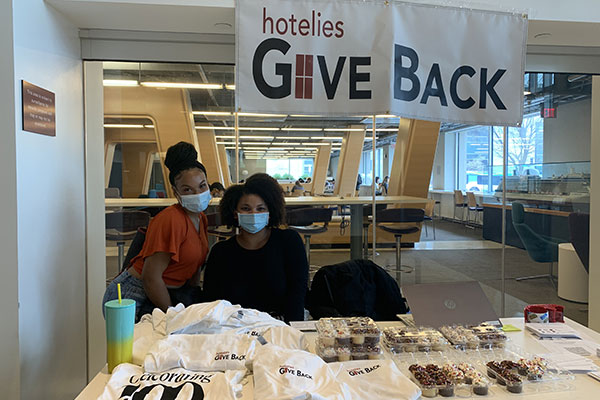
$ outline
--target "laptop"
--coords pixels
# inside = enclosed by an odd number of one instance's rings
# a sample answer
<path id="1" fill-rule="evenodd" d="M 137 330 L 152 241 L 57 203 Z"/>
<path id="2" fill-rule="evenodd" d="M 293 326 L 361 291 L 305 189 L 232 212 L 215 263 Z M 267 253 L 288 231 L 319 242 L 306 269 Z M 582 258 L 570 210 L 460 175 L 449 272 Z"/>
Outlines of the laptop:
<path id="1" fill-rule="evenodd" d="M 500 322 L 496 314 L 478 282 L 474 281 L 461 282 L 422 284 L 402 286 L 402 292 L 409 305 L 416 326 L 427 326 L 436 328 L 446 325 L 459 324 L 466 325 L 487 322 L 500 326 Z"/>

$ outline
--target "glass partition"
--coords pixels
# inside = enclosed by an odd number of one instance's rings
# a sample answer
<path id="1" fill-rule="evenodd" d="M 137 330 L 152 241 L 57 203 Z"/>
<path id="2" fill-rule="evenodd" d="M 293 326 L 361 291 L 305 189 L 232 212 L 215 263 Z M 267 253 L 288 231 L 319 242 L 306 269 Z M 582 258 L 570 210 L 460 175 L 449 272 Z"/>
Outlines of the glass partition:
<path id="1" fill-rule="evenodd" d="M 104 63 L 105 109 L 105 183 L 108 213 L 129 210 L 147 210 L 153 215 L 174 200 L 163 161 L 168 146 L 182 140 L 195 144 L 211 182 L 221 182 L 226 188 L 260 172 L 269 174 L 281 183 L 289 207 L 322 207 L 335 209 L 325 231 L 310 237 L 310 254 L 313 273 L 318 267 L 358 258 L 372 259 L 404 284 L 477 281 L 497 313 L 511 316 L 520 313 L 526 303 L 556 303 L 565 305 L 568 316 L 586 323 L 586 315 L 575 302 L 583 299 L 560 291 L 561 274 L 574 267 L 558 260 L 559 254 L 579 254 L 569 229 L 570 213 L 589 213 L 591 75 L 556 74 L 526 74 L 524 80 L 524 117 L 522 127 L 506 129 L 499 127 L 411 121 L 392 115 L 339 117 L 333 116 L 234 113 L 234 65 L 206 64 L 122 63 Z M 514 202 L 524 205 L 523 223 L 539 236 L 555 238 L 565 244 L 553 251 L 551 263 L 534 260 L 513 221 Z M 112 277 L 121 269 L 131 238 L 116 241 L 114 235 L 107 242 L 107 276 Z M 422 209 L 423 222 L 378 221 L 379 211 L 397 208 Z M 401 235 L 401 274 L 397 276 L 397 236 L 388 225 L 416 226 L 418 231 Z M 520 280 L 514 278 L 542 274 L 550 263 L 559 283 L 549 277 Z M 136 200 L 132 207 L 119 199 Z M 216 201 L 208 212 L 218 212 Z M 589 232 L 586 225 L 579 230 Z"/>

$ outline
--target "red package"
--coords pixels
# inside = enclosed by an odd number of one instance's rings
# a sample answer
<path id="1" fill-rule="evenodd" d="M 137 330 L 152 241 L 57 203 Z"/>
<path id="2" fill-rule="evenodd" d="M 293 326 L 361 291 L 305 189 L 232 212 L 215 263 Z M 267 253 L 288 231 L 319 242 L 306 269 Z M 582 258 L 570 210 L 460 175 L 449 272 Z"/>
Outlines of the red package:
<path id="1" fill-rule="evenodd" d="M 525 323 L 530 322 L 534 316 L 534 314 L 539 316 L 545 313 L 549 314 L 548 315 L 548 322 L 552 323 L 555 322 L 564 322 L 564 307 L 560 305 L 554 304 L 535 304 L 525 307 L 524 312 Z"/>

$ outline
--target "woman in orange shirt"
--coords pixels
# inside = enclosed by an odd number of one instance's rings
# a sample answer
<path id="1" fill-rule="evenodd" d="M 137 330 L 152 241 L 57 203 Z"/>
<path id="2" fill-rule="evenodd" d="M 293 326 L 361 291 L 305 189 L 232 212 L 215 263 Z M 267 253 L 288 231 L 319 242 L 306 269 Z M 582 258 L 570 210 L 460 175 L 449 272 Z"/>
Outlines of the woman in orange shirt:
<path id="1" fill-rule="evenodd" d="M 175 303 L 175 299 L 185 303 L 192 303 L 184 300 L 191 297 L 190 287 L 198 286 L 200 270 L 205 261 L 208 251 L 207 218 L 203 212 L 208 206 L 211 197 L 207 180 L 205 167 L 197 160 L 197 152 L 192 144 L 180 142 L 168 149 L 165 159 L 165 164 L 170 171 L 169 178 L 178 203 L 163 210 L 150 221 L 142 251 L 131 260 L 130 267 L 118 276 L 107 288 L 102 303 L 117 298 L 117 283 L 121 284 L 122 297 L 136 300 L 136 320 L 146 313 L 157 307 L 164 311 Z"/>

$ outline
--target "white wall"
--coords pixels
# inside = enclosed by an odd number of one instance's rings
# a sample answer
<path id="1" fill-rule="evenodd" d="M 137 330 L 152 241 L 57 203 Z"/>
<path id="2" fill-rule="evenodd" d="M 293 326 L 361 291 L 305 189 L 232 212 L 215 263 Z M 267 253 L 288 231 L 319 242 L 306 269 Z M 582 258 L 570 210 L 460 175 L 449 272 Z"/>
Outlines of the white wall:
<path id="1" fill-rule="evenodd" d="M 543 155 L 544 163 L 561 162 L 590 161 L 591 125 L 591 100 L 590 99 L 558 106 L 557 108 L 557 118 L 548 118 L 544 119 L 544 142 Z"/>
<path id="2" fill-rule="evenodd" d="M 18 225 L 19 318 L 21 371 L 21 399 L 71 399 L 86 385 L 86 338 L 85 309 L 86 301 L 85 268 L 84 167 L 82 70 L 78 30 L 54 9 L 46 5 L 43 0 L 14 0 L 14 93 L 19 105 L 21 100 L 20 80 L 23 79 L 56 93 L 56 138 L 21 131 L 19 122 L 16 131 Z M 21 121 L 21 108 L 17 107 L 13 119 Z"/>
<path id="3" fill-rule="evenodd" d="M 2 318 L 0 325 L 0 383 L 1 393 L 0 397 L 10 399 L 18 399 L 20 372 L 19 368 L 18 295 L 17 243 L 16 233 L 17 229 L 16 166 L 15 143 L 15 99 L 13 95 L 14 79 L 13 48 L 12 1 L 0 2 L 0 84 L 0 153 L 0 186 L 2 193 L 0 204 L 0 250 L 1 257 L 0 264 L 2 275 L 0 282 L 0 314 Z"/>

